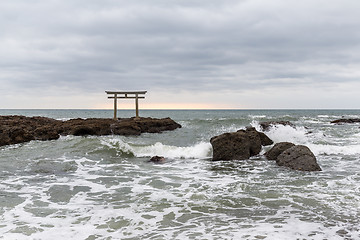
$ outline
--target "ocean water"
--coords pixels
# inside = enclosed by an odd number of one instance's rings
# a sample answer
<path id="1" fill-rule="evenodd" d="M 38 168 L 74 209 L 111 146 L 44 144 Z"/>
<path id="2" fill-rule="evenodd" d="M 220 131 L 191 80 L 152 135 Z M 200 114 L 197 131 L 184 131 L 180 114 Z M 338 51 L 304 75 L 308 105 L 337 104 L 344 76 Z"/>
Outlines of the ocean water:
<path id="1" fill-rule="evenodd" d="M 207 239 L 360 239 L 360 125 L 334 125 L 329 122 L 339 118 L 360 118 L 360 110 L 176 110 L 143 110 L 140 115 L 146 117 L 170 117 L 182 125 L 181 129 L 162 133 L 128 137 L 120 136 L 82 137 L 68 136 L 52 141 L 33 141 L 21 144 L 0 147 L 0 239 Z M 287 120 L 293 122 L 297 127 L 278 126 L 265 133 L 275 142 L 287 141 L 308 146 L 314 153 L 323 172 L 301 172 L 279 167 L 272 161 L 265 160 L 261 155 L 243 161 L 211 161 L 212 149 L 209 141 L 211 137 L 227 132 L 235 131 L 251 125 L 260 130 L 259 121 Z M 112 111 L 104 110 L 0 110 L 0 115 L 11 115 L 44 116 L 64 120 L 72 118 L 112 117 Z M 163 165 L 147 162 L 154 155 L 162 155 L 167 159 Z M 120 118 L 134 116 L 134 111 L 119 111 Z M 268 146 L 263 149 L 262 153 L 272 147 Z"/>

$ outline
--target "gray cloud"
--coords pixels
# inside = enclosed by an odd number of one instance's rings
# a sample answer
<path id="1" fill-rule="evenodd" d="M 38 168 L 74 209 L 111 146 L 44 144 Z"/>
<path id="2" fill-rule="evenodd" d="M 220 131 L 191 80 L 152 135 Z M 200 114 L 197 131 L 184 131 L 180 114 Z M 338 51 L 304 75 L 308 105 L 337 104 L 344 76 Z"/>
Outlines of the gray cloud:
<path id="1" fill-rule="evenodd" d="M 60 92 L 77 91 L 85 94 L 94 93 L 108 89 L 145 89 L 157 91 L 157 89 L 199 91 L 212 91 L 227 90 L 242 91 L 272 87 L 283 88 L 314 85 L 321 88 L 333 83 L 354 82 L 359 81 L 360 73 L 356 70 L 359 66 L 360 18 L 358 13 L 360 2 L 355 0 L 331 1 L 260 0 L 228 1 L 162 0 L 147 1 L 143 0 L 121 1 L 110 0 L 98 1 L 90 0 L 74 1 L 46 0 L 29 1 L 16 0 L 0 2 L 0 81 L 3 86 L 2 94 L 35 92 L 45 89 L 56 89 Z"/>

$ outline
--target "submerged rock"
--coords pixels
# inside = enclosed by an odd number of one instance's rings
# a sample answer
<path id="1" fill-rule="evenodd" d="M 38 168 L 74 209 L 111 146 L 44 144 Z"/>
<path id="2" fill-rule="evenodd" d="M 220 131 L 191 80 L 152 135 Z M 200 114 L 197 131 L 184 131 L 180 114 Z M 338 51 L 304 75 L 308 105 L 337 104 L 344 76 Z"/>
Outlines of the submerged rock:
<path id="1" fill-rule="evenodd" d="M 286 150 L 291 147 L 295 146 L 295 144 L 288 142 L 279 142 L 281 143 L 276 143 L 271 149 L 264 154 L 268 160 L 276 160 L 279 155 Z"/>
<path id="2" fill-rule="evenodd" d="M 286 150 L 279 155 L 276 160 L 277 165 L 282 166 L 288 167 L 295 170 L 308 171 L 321 171 L 321 169 L 316 160 L 315 156 L 308 147 L 301 145 L 296 145 Z"/>
<path id="3" fill-rule="evenodd" d="M 158 133 L 169 130 L 173 130 L 181 127 L 182 126 L 169 118 L 158 119 L 152 118 L 141 118 L 111 119 L 98 118 L 82 119 L 79 118 L 66 121 L 62 121 L 44 117 L 7 116 L 0 116 L 0 146 L 26 142 L 33 140 L 51 140 L 58 139 L 60 135 L 74 135 L 78 136 L 91 135 L 112 135 L 139 135 L 146 132 L 153 133 Z"/>
<path id="4" fill-rule="evenodd" d="M 295 125 L 289 121 L 269 121 L 265 122 L 261 122 L 259 123 L 261 127 L 262 130 L 264 131 L 268 131 L 272 126 L 279 125 L 295 127 Z"/>
<path id="5" fill-rule="evenodd" d="M 164 163 L 166 161 L 164 157 L 162 156 L 153 156 L 148 162 L 160 163 Z"/>
<path id="6" fill-rule="evenodd" d="M 341 124 L 350 123 L 348 124 L 355 123 L 360 123 L 360 119 L 356 119 L 352 118 L 353 119 L 339 119 L 332 121 L 331 122 L 331 123 L 336 124 Z"/>
<path id="7" fill-rule="evenodd" d="M 211 138 L 210 142 L 212 146 L 213 150 L 213 160 L 244 160 L 256 155 L 260 153 L 262 146 L 267 145 L 271 145 L 272 141 L 264 134 L 259 132 L 254 128 L 248 128 L 245 130 L 240 130 L 236 132 L 229 133 L 225 133 L 215 137 Z"/>

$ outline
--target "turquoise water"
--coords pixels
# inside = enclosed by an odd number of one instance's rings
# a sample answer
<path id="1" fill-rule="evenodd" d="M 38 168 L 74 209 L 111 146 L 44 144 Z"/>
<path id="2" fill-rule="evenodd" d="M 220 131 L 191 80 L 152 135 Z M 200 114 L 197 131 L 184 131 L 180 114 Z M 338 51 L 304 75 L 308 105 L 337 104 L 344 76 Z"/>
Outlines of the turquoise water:
<path id="1" fill-rule="evenodd" d="M 331 125 L 330 121 L 343 117 L 360 118 L 360 110 L 143 110 L 139 114 L 144 117 L 170 117 L 181 124 L 183 128 L 168 132 L 128 137 L 121 136 L 83 137 L 66 136 L 57 140 L 44 142 L 37 141 L 0 148 L 0 239 L 359 239 L 360 191 L 360 125 Z M 322 172 L 300 172 L 278 167 L 274 162 L 265 160 L 261 155 L 244 161 L 211 161 L 212 150 L 209 141 L 211 137 L 244 128 L 251 125 L 260 130 L 259 121 L 286 120 L 293 122 L 297 127 L 281 126 L 275 127 L 266 133 L 274 142 L 287 141 L 308 146 L 316 156 Z M 64 120 L 72 118 L 112 117 L 112 110 L 0 110 L 0 115 L 44 116 Z M 146 161 L 153 155 L 163 155 L 167 161 L 163 164 L 153 164 Z M 132 117 L 135 111 L 119 111 L 118 117 Z M 262 154 L 271 147 L 263 148 Z"/>

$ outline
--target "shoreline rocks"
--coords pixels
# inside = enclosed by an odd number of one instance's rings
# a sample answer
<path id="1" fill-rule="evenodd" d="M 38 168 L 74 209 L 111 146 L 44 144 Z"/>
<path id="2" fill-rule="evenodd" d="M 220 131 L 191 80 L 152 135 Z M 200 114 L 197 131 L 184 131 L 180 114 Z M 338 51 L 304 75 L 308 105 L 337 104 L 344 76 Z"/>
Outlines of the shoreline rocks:
<path id="1" fill-rule="evenodd" d="M 246 160 L 253 156 L 257 155 L 261 152 L 262 146 L 272 145 L 274 142 L 263 133 L 257 131 L 254 127 L 249 127 L 244 130 L 240 130 L 236 132 L 226 133 L 211 138 L 210 141 L 213 151 L 213 161 L 230 160 Z M 307 171 L 320 171 L 322 170 L 318 164 L 315 156 L 308 147 L 302 145 L 298 145 L 288 142 L 281 142 L 276 144 L 263 155 L 269 160 L 276 160 L 276 164 L 279 166 L 284 166 L 294 170 Z"/>
<path id="2" fill-rule="evenodd" d="M 133 135 L 139 135 L 142 133 L 159 133 L 166 131 L 174 130 L 182 126 L 169 118 L 158 119 L 152 118 L 137 118 L 111 119 L 99 118 L 81 119 L 79 118 L 66 121 L 62 121 L 44 117 L 29 117 L 14 115 L 16 116 L 0 116 L 0 146 L 8 145 L 26 142 L 33 140 L 53 140 L 57 139 L 62 135 L 73 135 L 77 136 L 94 135 L 98 136 L 105 135 L 122 135 L 126 136 Z"/>
<path id="3" fill-rule="evenodd" d="M 316 160 L 315 156 L 308 147 L 301 145 L 296 145 L 292 143 L 288 142 L 282 142 L 275 144 L 268 152 L 264 153 L 268 160 L 275 160 L 278 166 L 283 166 L 288 167 L 295 170 L 306 171 L 322 171 Z"/>
<path id="4" fill-rule="evenodd" d="M 291 147 L 295 146 L 295 144 L 288 142 L 279 142 L 281 143 L 276 143 L 271 149 L 264 154 L 267 159 L 270 160 L 276 160 L 279 155 L 286 150 Z"/>
<path id="5" fill-rule="evenodd" d="M 321 171 L 320 167 L 317 163 L 315 155 L 314 155 L 308 147 L 301 145 L 296 145 L 286 150 L 279 155 L 276 160 L 277 165 L 282 166 L 288 167 L 295 170 L 306 171 Z"/>
<path id="6" fill-rule="evenodd" d="M 258 132 L 255 128 L 252 127 L 245 130 L 240 130 L 236 132 L 229 133 L 225 133 L 214 137 L 209 140 L 211 144 L 213 149 L 213 161 L 224 160 L 243 160 L 248 159 L 252 156 L 258 155 L 260 152 L 263 146 L 269 145 L 273 144 L 272 140 L 263 133 Z"/>

